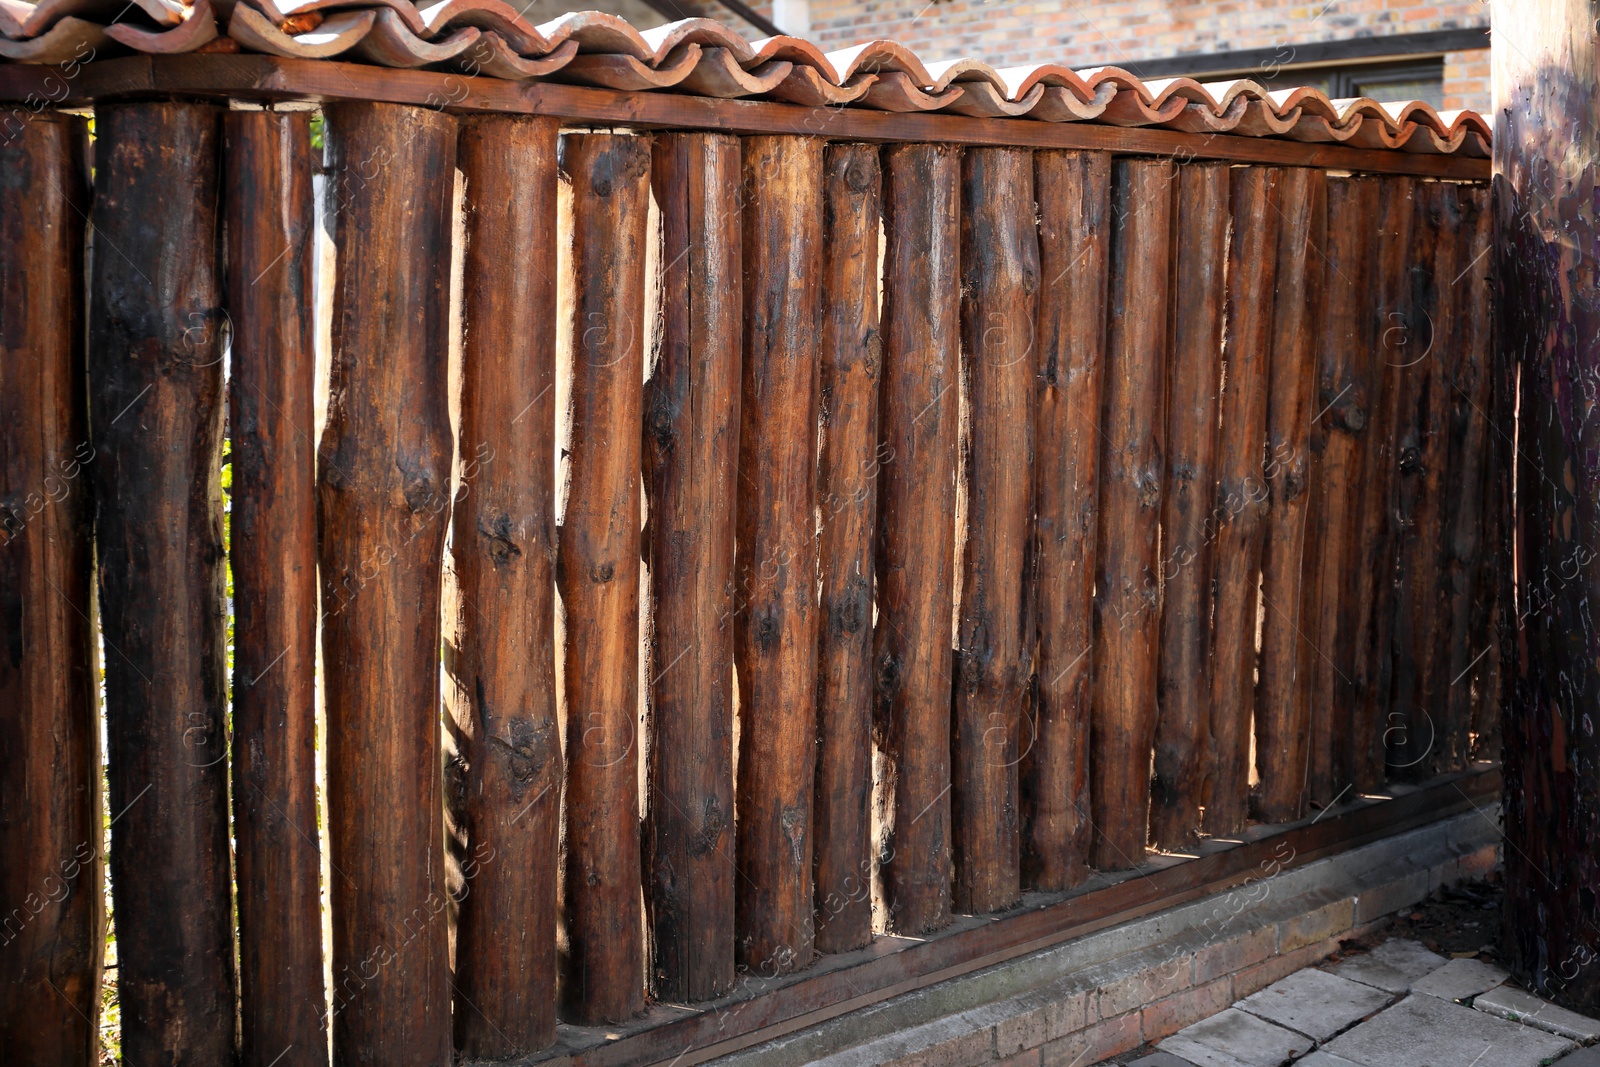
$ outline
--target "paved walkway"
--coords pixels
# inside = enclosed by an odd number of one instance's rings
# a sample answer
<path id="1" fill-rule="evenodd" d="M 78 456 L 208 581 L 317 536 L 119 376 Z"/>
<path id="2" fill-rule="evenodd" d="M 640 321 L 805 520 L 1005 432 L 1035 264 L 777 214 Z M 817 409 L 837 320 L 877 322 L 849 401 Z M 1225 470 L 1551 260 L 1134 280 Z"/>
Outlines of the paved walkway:
<path id="1" fill-rule="evenodd" d="M 1391 939 L 1365 954 L 1348 957 L 1338 963 L 1304 969 L 1161 1041 L 1155 1052 L 1136 1059 L 1119 1058 L 1124 1067 L 1358 1067 L 1532 1067 L 1559 1062 L 1560 1067 L 1600 1067 L 1600 1045 L 1600 1022 L 1552 1006 L 1507 983 L 1504 970 L 1476 959 L 1447 960 L 1413 941 Z"/>

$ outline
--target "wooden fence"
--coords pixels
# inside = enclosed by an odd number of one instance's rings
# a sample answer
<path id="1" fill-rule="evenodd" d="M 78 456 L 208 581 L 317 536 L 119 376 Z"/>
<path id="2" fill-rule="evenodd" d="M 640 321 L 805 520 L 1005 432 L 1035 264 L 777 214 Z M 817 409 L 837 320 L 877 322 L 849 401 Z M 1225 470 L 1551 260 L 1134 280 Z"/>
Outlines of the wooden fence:
<path id="1" fill-rule="evenodd" d="M 108 819 L 123 1053 L 128 1064 L 299 1066 L 333 1062 L 396 1065 L 532 1056 L 557 1041 L 557 1023 L 616 1027 L 652 1004 L 760 998 L 761 985 L 887 934 L 920 935 L 1147 859 L 1304 816 L 1399 780 L 1461 770 L 1492 746 L 1498 692 L 1497 602 L 1508 401 L 1488 368 L 1485 183 L 1153 153 L 1135 139 L 1100 150 L 591 126 L 555 118 L 345 100 L 313 112 L 227 109 L 193 99 L 102 101 L 85 117 L 42 110 L 0 146 L 0 433 L 6 502 L 0 671 L 1 1041 L 14 1065 L 92 1063 L 104 934 L 101 818 Z M 325 166 L 333 275 L 317 264 L 318 164 Z M 96 677 L 103 666 L 109 796 L 101 807 Z M 330 327 L 331 371 L 316 373 L 320 328 Z M 332 290 L 331 323 L 313 313 L 322 284 Z"/>

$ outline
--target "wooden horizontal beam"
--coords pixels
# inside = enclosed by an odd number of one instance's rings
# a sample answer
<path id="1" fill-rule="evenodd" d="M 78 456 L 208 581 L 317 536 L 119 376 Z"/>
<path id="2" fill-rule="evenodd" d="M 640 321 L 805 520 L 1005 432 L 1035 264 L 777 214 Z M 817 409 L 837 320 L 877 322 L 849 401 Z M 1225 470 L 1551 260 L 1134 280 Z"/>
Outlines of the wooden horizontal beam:
<path id="1" fill-rule="evenodd" d="M 1087 885 L 1066 893 L 1028 893 L 1017 910 L 998 916 L 958 916 L 954 925 L 920 939 L 883 936 L 856 952 L 825 956 L 809 971 L 787 976 L 743 974 L 734 995 L 690 1009 L 660 1004 L 627 1026 L 603 1028 L 558 1027 L 558 1046 L 531 1061 L 547 1067 L 690 1067 L 901 995 L 1232 888 L 1260 875 L 1289 847 L 1298 866 L 1476 808 L 1500 796 L 1500 767 L 1481 763 L 1470 770 L 1438 777 L 1420 787 L 1391 786 L 1388 797 L 1366 797 L 1289 825 L 1252 827 L 1239 841 L 1210 840 L 1195 859 L 1164 855 L 1136 870 L 1093 876 Z"/>
<path id="2" fill-rule="evenodd" d="M 265 55 L 128 56 L 69 68 L 0 64 L 0 99 L 34 109 L 86 106 L 103 99 L 137 97 L 217 97 L 260 102 L 298 100 L 324 103 L 357 100 L 410 104 L 460 112 L 483 111 L 553 115 L 576 125 L 711 130 L 739 134 L 808 134 L 841 141 L 922 142 L 1091 150 L 1189 160 L 1206 159 L 1486 182 L 1490 175 L 1490 160 L 1454 155 L 1420 154 L 1224 134 L 1195 134 L 1163 129 L 924 113 L 904 114 L 849 107 L 812 107 L 758 100 L 729 100 L 672 93 L 624 92 L 545 82 L 518 82 L 480 76 L 394 69 L 365 64 L 279 58 Z"/>

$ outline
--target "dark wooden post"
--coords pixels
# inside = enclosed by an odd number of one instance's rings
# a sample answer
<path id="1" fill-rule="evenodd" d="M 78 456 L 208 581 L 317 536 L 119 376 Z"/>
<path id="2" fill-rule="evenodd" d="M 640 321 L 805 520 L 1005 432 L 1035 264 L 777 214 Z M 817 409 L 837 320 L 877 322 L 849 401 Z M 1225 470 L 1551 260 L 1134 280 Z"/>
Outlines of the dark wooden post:
<path id="1" fill-rule="evenodd" d="M 1600 684 L 1600 632 L 1594 624 L 1600 473 L 1596 460 L 1593 394 L 1600 371 L 1600 315 L 1593 282 L 1600 262 L 1594 186 L 1600 169 L 1600 104 L 1596 98 L 1597 52 L 1594 5 L 1586 0 L 1551 0 L 1536 4 L 1499 0 L 1494 4 L 1495 304 L 1498 358 L 1514 360 L 1520 368 L 1521 392 L 1518 443 L 1518 613 L 1524 617 L 1503 663 L 1514 684 L 1504 718 L 1507 958 L 1514 974 L 1535 992 L 1592 1015 L 1600 1010 L 1595 901 L 1600 892 L 1599 737 L 1590 725 Z"/>
<path id="2" fill-rule="evenodd" d="M 1119 160 L 1113 163 L 1111 271 L 1109 285 L 1105 383 L 1101 429 L 1101 492 L 1096 584 L 1092 740 L 1092 814 L 1095 831 L 1091 862 L 1098 869 L 1131 868 L 1144 863 L 1150 795 L 1150 762 L 1157 717 L 1157 685 L 1160 621 L 1158 544 L 1164 479 L 1165 382 L 1169 340 L 1168 316 L 1173 192 L 1171 163 L 1157 160 Z"/>
<path id="3" fill-rule="evenodd" d="M 1093 599 L 1099 503 L 1098 481 L 1109 239 L 1110 155 L 1103 153 L 1037 151 L 1035 155 L 1035 198 L 1038 206 L 1041 287 L 1037 315 L 1037 378 L 1035 559 L 1037 628 L 1036 689 L 1021 772 L 1023 877 L 1030 888 L 1060 891 L 1078 884 L 1086 877 L 1090 838 L 1089 769 Z"/>
<path id="4" fill-rule="evenodd" d="M 9 135 L 0 145 L 0 317 L 7 325 L 0 333 L 0 639 L 0 857 L 0 900 L 7 911 L 0 919 L 0 1044 L 10 1062 L 84 1067 L 97 1062 L 102 916 L 99 742 L 91 599 L 92 563 L 89 484 L 95 452 L 89 438 L 84 376 L 83 275 L 87 129 L 82 118 L 48 113 L 2 113 Z"/>
<path id="5" fill-rule="evenodd" d="M 643 460 L 649 504 L 646 555 L 650 571 L 651 627 L 649 680 L 651 734 L 646 845 L 655 991 L 663 1001 L 699 1001 L 727 993 L 734 983 L 733 592 L 742 306 L 740 181 L 742 147 L 736 137 L 697 133 L 658 135 L 653 146 L 654 187 L 661 214 L 661 324 L 652 376 L 646 388 Z"/>
<path id="6" fill-rule="evenodd" d="M 651 147 L 646 137 L 599 133 L 565 135 L 561 142 L 561 171 L 571 188 L 572 317 L 560 325 L 567 333 L 573 373 L 557 576 L 565 627 L 562 680 L 567 739 L 567 848 L 564 889 L 567 955 L 563 986 L 564 1017 L 584 1024 L 627 1020 L 644 1006 L 644 949 L 638 802 L 638 624 L 640 569 L 640 469 L 646 249 Z"/>
<path id="7" fill-rule="evenodd" d="M 557 142 L 555 120 L 478 115 L 463 123 L 458 143 L 466 208 L 463 286 L 458 488 L 453 513 L 454 601 L 447 607 L 451 710 L 465 763 L 465 830 L 453 997 L 455 1046 L 464 1056 L 503 1059 L 538 1050 L 554 1041 L 559 824 L 563 762 L 555 702 L 554 645 L 554 488 Z"/>
<path id="8" fill-rule="evenodd" d="M 234 946 L 228 827 L 224 591 L 221 491 L 223 316 L 217 259 L 220 121 L 217 109 L 191 103 L 140 103 L 97 108 L 93 270 L 89 329 L 90 413 L 107 698 L 113 890 L 117 929 L 124 1058 L 130 1063 L 211 1066 L 233 1060 L 236 1043 Z"/>
<path id="9" fill-rule="evenodd" d="M 770 975 L 806 967 L 814 954 L 812 801 L 815 785 L 818 630 L 815 525 L 816 479 L 817 335 L 822 249 L 823 142 L 813 138 L 760 136 L 745 139 L 743 162 L 745 201 L 743 216 L 744 321 L 738 504 L 738 569 L 741 603 L 735 632 L 740 704 L 736 899 L 739 961 L 757 974 Z"/>
<path id="10" fill-rule="evenodd" d="M 1268 361 L 1271 347 L 1274 279 L 1280 219 L 1277 189 L 1282 176 L 1276 169 L 1254 166 L 1232 170 L 1233 235 L 1229 255 L 1225 332 L 1226 358 L 1215 509 L 1218 527 L 1214 559 L 1215 582 L 1212 729 L 1214 760 L 1204 823 L 1211 835 L 1228 835 L 1243 829 L 1247 814 L 1250 734 L 1255 705 L 1256 642 L 1263 513 L 1268 494 L 1264 465 L 1268 395 Z"/>
<path id="11" fill-rule="evenodd" d="M 456 121 L 431 109 L 353 102 L 328 109 L 338 270 L 333 313 L 332 399 L 319 451 L 319 505 L 333 922 L 333 1062 L 434 1066 L 451 1056 L 439 735 L 442 553 L 449 511 L 451 439 L 447 399 L 447 312 Z"/>
<path id="12" fill-rule="evenodd" d="M 879 469 L 878 414 L 882 345 L 878 327 L 878 267 L 881 179 L 876 145 L 830 145 L 825 154 L 823 296 L 819 408 L 822 439 L 819 464 L 821 629 L 819 656 L 818 759 L 815 807 L 816 942 L 819 952 L 839 952 L 861 947 L 871 942 L 872 646 L 874 583 L 874 540 Z"/>
<path id="13" fill-rule="evenodd" d="M 1168 369 L 1167 443 L 1161 575 L 1164 584 L 1158 693 L 1160 712 L 1155 741 L 1152 786 L 1151 837 L 1157 847 L 1180 850 L 1191 848 L 1197 840 L 1210 757 L 1212 556 L 1218 518 L 1214 515 L 1218 410 L 1221 386 L 1222 335 L 1229 224 L 1230 167 L 1225 164 L 1191 164 L 1178 169 L 1174 269 L 1172 361 Z"/>
<path id="14" fill-rule="evenodd" d="M 1301 817 L 1305 803 L 1310 734 L 1309 679 L 1305 677 L 1306 621 L 1302 617 L 1303 581 L 1313 569 L 1318 544 L 1306 542 L 1310 463 L 1310 428 L 1316 376 L 1315 359 L 1326 242 L 1326 176 L 1324 171 L 1291 167 L 1281 173 L 1272 342 L 1269 364 L 1264 472 L 1269 498 L 1263 524 L 1261 649 L 1255 720 L 1258 816 L 1267 822 L 1287 822 Z M 1310 555 L 1312 567 L 1302 566 Z"/>
<path id="15" fill-rule="evenodd" d="M 955 866 L 954 905 L 959 912 L 980 913 L 1008 908 L 1020 896 L 1020 850 L 1017 770 L 1020 720 L 1031 690 L 1034 645 L 1030 545 L 1034 491 L 1035 322 L 1039 273 L 1031 151 L 971 148 L 963 155 L 961 227 L 963 375 L 971 416 L 962 426 L 964 516 L 963 585 L 957 624 L 952 749 L 952 804 Z"/>
<path id="16" fill-rule="evenodd" d="M 884 151 L 886 248 L 884 261 L 882 423 L 878 548 L 879 613 L 874 645 L 877 697 L 874 726 L 885 767 L 878 800 L 884 836 L 878 848 L 889 929 L 902 933 L 925 932 L 948 925 L 951 916 L 950 773 L 951 618 L 954 587 L 954 518 L 959 407 L 959 153 L 943 145 L 898 145 Z"/>
<path id="17" fill-rule="evenodd" d="M 234 581 L 235 651 L 233 690 L 234 761 L 233 776 L 238 897 L 242 1059 L 245 1067 L 308 1067 L 328 1061 L 322 942 L 321 872 L 315 762 L 315 655 L 317 603 L 314 410 L 315 330 L 313 303 L 314 219 L 310 114 L 303 112 L 234 111 L 226 119 L 227 306 L 233 332 L 229 398 L 233 480 L 230 555 Z"/>

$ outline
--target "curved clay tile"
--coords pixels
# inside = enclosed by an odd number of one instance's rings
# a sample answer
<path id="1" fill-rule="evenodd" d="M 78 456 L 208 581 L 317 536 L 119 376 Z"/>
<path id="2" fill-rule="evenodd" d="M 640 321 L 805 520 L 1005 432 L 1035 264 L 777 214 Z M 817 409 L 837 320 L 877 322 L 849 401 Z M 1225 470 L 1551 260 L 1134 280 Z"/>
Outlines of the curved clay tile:
<path id="1" fill-rule="evenodd" d="M 175 28 L 156 30 L 143 29 L 128 23 L 116 23 L 106 27 L 106 35 L 121 44 L 146 54 L 179 54 L 193 51 L 218 38 L 218 28 L 209 0 L 197 0 L 186 19 Z"/>
<path id="2" fill-rule="evenodd" d="M 43 0 L 39 3 L 26 3 L 19 0 L 0 0 L 0 36 L 14 40 L 22 40 L 37 37 L 47 32 L 65 17 L 73 17 L 103 25 L 112 23 L 131 8 L 136 8 L 148 16 L 159 27 L 176 27 L 184 21 L 188 9 L 172 0 L 136 0 L 131 4 L 126 0 Z"/>
<path id="3" fill-rule="evenodd" d="M 1282 136 L 1295 126 L 1302 115 L 1298 107 L 1280 115 L 1268 98 L 1247 98 L 1244 114 L 1234 132 L 1252 137 L 1273 136 Z"/>
<path id="4" fill-rule="evenodd" d="M 1268 95 L 1280 115 L 1297 106 L 1306 114 L 1318 116 L 1332 123 L 1340 123 L 1343 117 L 1337 105 L 1320 90 L 1309 87 L 1302 87 L 1292 89 L 1270 91 Z"/>
<path id="5" fill-rule="evenodd" d="M 975 80 L 958 82 L 962 94 L 958 100 L 946 105 L 942 110 L 972 117 L 1016 117 L 1031 111 L 1043 96 L 1046 86 L 1035 85 L 1023 99 L 1014 102 L 1006 100 L 1001 90 L 986 81 Z"/>
<path id="6" fill-rule="evenodd" d="M 1041 86 L 1044 91 L 1037 104 L 1028 112 L 1026 117 L 1055 122 L 1080 121 L 1091 121 L 1099 118 L 1103 113 L 1117 92 L 1113 85 L 1101 86 L 1093 98 L 1087 102 L 1081 100 L 1075 92 L 1063 87 L 1047 84 Z"/>
<path id="7" fill-rule="evenodd" d="M 931 92 L 939 92 L 958 82 L 964 85 L 975 83 L 984 83 L 993 87 L 1003 99 L 1010 99 L 1007 82 L 993 67 L 983 61 L 968 58 L 925 64 L 931 81 L 921 86 Z"/>
<path id="8" fill-rule="evenodd" d="M 876 79 L 874 75 L 861 75 L 846 86 L 839 86 L 829 81 L 815 68 L 794 63 L 787 77 L 767 94 L 776 100 L 812 107 L 839 107 L 859 101 L 867 92 Z"/>
<path id="9" fill-rule="evenodd" d="M 485 31 L 472 46 L 454 59 L 451 65 L 457 70 L 474 76 L 483 75 L 510 80 L 518 80 L 549 75 L 565 66 L 577 54 L 577 42 L 569 40 L 549 53 L 532 58 L 521 56 L 495 31 Z"/>
<path id="10" fill-rule="evenodd" d="M 1198 103 L 1189 103 L 1181 113 L 1163 125 L 1168 128 L 1184 132 L 1212 134 L 1232 133 L 1244 119 L 1252 100 L 1245 96 L 1233 100 L 1230 106 L 1219 113 L 1208 104 Z"/>
<path id="11" fill-rule="evenodd" d="M 474 26 L 463 26 L 443 40 L 431 42 L 413 33 L 393 9 L 378 9 L 376 20 L 368 33 L 356 45 L 356 55 L 378 65 L 403 69 L 420 67 L 452 60 L 478 40 L 482 32 Z"/>
<path id="12" fill-rule="evenodd" d="M 313 32 L 290 36 L 282 31 L 264 15 L 246 3 L 237 3 L 228 24 L 228 36 L 249 49 L 290 58 L 318 59 L 341 55 L 359 43 L 371 29 L 377 14 L 372 10 L 341 12 L 329 17 Z"/>
<path id="13" fill-rule="evenodd" d="M 766 94 L 783 82 L 793 68 L 792 64 L 783 60 L 772 61 L 747 71 L 740 66 L 730 50 L 719 47 L 701 46 L 700 59 L 681 84 L 690 91 L 701 95 L 729 99 Z"/>
<path id="14" fill-rule="evenodd" d="M 737 64 L 744 68 L 756 62 L 755 52 L 747 40 L 727 26 L 713 20 L 704 18 L 688 18 L 643 31 L 640 36 L 652 50 L 653 58 L 649 60 L 655 66 L 669 61 L 675 49 L 688 44 L 699 44 L 703 49 L 718 48 L 730 53 Z"/>
<path id="15" fill-rule="evenodd" d="M 862 106 L 893 112 L 914 112 L 939 110 L 956 101 L 964 92 L 964 87 L 953 86 L 938 94 L 930 94 L 918 88 L 911 76 L 899 71 L 887 71 L 877 74 L 861 100 Z"/>
<path id="16" fill-rule="evenodd" d="M 1182 96 L 1174 96 L 1156 106 L 1146 102 L 1139 93 L 1119 87 L 1100 117 L 1101 122 L 1122 126 L 1140 126 L 1165 124 L 1176 120 L 1190 104 Z"/>
<path id="17" fill-rule="evenodd" d="M 109 39 L 100 24 L 70 16 L 58 19 L 43 35 L 20 41 L 0 39 L 0 57 L 14 62 L 33 64 L 56 64 L 81 62 L 105 46 Z"/>
<path id="18" fill-rule="evenodd" d="M 1352 116 L 1349 122 L 1343 124 L 1332 122 L 1321 114 L 1303 113 L 1300 120 L 1283 135 L 1289 139 L 1305 142 L 1332 143 L 1347 143 L 1359 134 L 1363 119 L 1360 115 Z"/>
<path id="19" fill-rule="evenodd" d="M 241 5 L 247 3 L 255 7 L 276 27 L 283 29 L 285 23 L 293 16 L 334 11 L 349 13 L 387 8 L 393 11 L 413 33 L 423 37 L 429 33 L 418 8 L 408 0 L 238 0 Z M 290 30 L 291 35 L 300 36 Z"/>
<path id="20" fill-rule="evenodd" d="M 645 91 L 672 87 L 683 81 L 693 70 L 700 58 L 700 45 L 684 45 L 676 58 L 658 68 L 653 68 L 631 55 L 607 53 L 584 54 L 581 43 L 578 54 L 554 75 L 558 80 L 625 91 Z"/>
<path id="21" fill-rule="evenodd" d="M 423 5 L 418 9 L 430 40 L 453 26 L 472 26 L 484 32 L 497 34 L 511 51 L 518 56 L 542 56 L 552 50 L 549 42 L 538 30 L 536 26 L 524 18 L 518 8 L 502 0 L 443 0 L 437 3 Z"/>
<path id="22" fill-rule="evenodd" d="M 570 39 L 578 41 L 579 55 L 600 54 L 614 54 L 628 56 L 646 63 L 652 63 L 657 59 L 655 51 L 638 31 L 620 17 L 596 11 L 586 11 L 564 14 L 556 19 L 538 26 L 538 32 L 554 47 Z"/>
<path id="23" fill-rule="evenodd" d="M 878 40 L 856 45 L 845 49 L 828 52 L 826 56 L 837 72 L 841 83 L 845 83 L 860 73 L 884 74 L 897 73 L 907 75 L 916 88 L 931 86 L 932 79 L 925 65 L 911 49 L 895 42 Z"/>
<path id="24" fill-rule="evenodd" d="M 1225 103 L 1214 96 L 1206 85 L 1188 77 L 1177 77 L 1168 79 L 1143 82 L 1143 92 L 1155 108 L 1162 109 L 1172 98 L 1181 97 L 1191 104 L 1198 104 L 1208 109 L 1216 116 L 1226 112 L 1232 101 Z"/>
<path id="25" fill-rule="evenodd" d="M 1102 92 L 1084 82 L 1074 69 L 1061 64 L 1046 63 L 1000 68 L 995 71 L 1005 86 L 1008 99 L 1018 99 L 1038 84 L 1066 89 L 1080 102 L 1087 103 L 1100 99 Z M 1109 100 L 1116 90 L 1114 85 L 1107 85 L 1103 91 L 1104 99 Z"/>
<path id="26" fill-rule="evenodd" d="M 826 55 L 819 46 L 802 38 L 786 35 L 780 35 L 756 41 L 751 46 L 757 63 L 772 60 L 786 60 L 796 65 L 810 68 L 837 88 L 844 82 Z"/>

